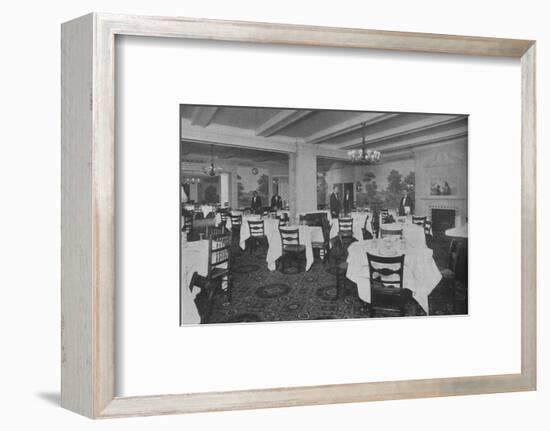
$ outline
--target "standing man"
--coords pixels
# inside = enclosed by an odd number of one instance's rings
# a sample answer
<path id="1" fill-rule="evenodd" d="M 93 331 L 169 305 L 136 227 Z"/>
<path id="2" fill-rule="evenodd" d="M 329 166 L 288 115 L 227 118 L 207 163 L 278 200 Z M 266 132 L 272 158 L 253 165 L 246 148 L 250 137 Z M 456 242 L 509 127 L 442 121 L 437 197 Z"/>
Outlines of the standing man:
<path id="1" fill-rule="evenodd" d="M 333 191 L 330 196 L 330 205 L 331 217 L 334 218 L 338 218 L 341 211 L 341 205 L 340 200 L 338 194 L 338 188 L 334 185 L 333 190 Z"/>
<path id="2" fill-rule="evenodd" d="M 261 199 L 258 195 L 257 191 L 254 191 L 251 203 L 251 208 L 253 213 L 256 214 L 262 214 L 262 203 Z"/>
<path id="3" fill-rule="evenodd" d="M 276 193 L 272 196 L 271 201 L 271 209 L 276 210 L 281 210 L 283 206 L 283 204 L 281 196 L 277 193 Z"/>
<path id="4" fill-rule="evenodd" d="M 404 190 L 400 201 L 399 208 L 399 216 L 404 216 L 412 213 L 412 200 L 409 194 L 406 190 Z"/>

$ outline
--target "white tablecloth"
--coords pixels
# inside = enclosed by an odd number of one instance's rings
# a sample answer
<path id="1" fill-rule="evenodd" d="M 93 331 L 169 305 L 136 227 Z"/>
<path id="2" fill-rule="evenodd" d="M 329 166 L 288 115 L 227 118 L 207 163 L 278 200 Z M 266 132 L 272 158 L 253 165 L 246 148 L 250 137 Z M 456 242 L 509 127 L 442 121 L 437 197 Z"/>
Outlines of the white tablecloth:
<path id="1" fill-rule="evenodd" d="M 204 217 L 206 218 L 207 215 L 212 212 L 216 210 L 215 209 L 213 206 L 207 205 L 201 205 L 200 209 Z"/>
<path id="2" fill-rule="evenodd" d="M 412 224 L 393 223 L 389 224 L 382 224 L 380 227 L 385 230 L 403 230 L 403 235 L 408 245 L 413 247 L 418 248 L 426 247 L 426 243 L 424 230 L 423 226 Z"/>
<path id="3" fill-rule="evenodd" d="M 318 238 L 319 232 L 322 240 L 322 231 L 320 227 L 311 227 L 303 225 L 298 226 L 300 243 L 301 244 L 306 246 L 306 271 L 310 269 L 313 262 L 312 235 L 316 238 Z M 266 261 L 267 261 L 268 269 L 272 271 L 276 269 L 276 261 L 282 256 L 282 242 L 278 228 L 270 231 L 270 236 L 268 236 L 269 246 Z M 296 228 L 296 226 L 289 226 L 289 228 Z"/>
<path id="4" fill-rule="evenodd" d="M 182 263 L 181 267 L 182 273 L 181 299 L 182 303 L 183 323 L 188 324 L 196 324 L 200 323 L 200 317 L 195 303 L 195 299 L 201 288 L 194 285 L 193 290 L 189 290 L 189 284 L 195 271 L 202 276 L 207 276 L 208 268 L 208 240 L 189 242 L 182 241 Z"/>
<path id="5" fill-rule="evenodd" d="M 468 226 L 466 223 L 465 225 L 446 230 L 445 232 L 446 236 L 458 238 L 468 238 Z"/>
<path id="6" fill-rule="evenodd" d="M 406 241 L 405 251 L 400 249 L 401 243 L 396 241 L 394 247 L 398 254 L 405 254 L 403 287 L 412 291 L 413 296 L 426 312 L 429 313 L 428 300 L 428 296 L 442 278 L 433 258 L 433 251 L 424 245 L 423 247 L 417 247 Z M 379 248 L 383 247 L 384 241 L 380 239 L 376 240 L 364 240 L 353 243 L 349 246 L 347 264 L 348 262 L 347 278 L 357 284 L 358 296 L 367 303 L 371 303 L 371 296 L 368 261 L 366 255 L 367 251 L 373 254 L 380 255 Z"/>

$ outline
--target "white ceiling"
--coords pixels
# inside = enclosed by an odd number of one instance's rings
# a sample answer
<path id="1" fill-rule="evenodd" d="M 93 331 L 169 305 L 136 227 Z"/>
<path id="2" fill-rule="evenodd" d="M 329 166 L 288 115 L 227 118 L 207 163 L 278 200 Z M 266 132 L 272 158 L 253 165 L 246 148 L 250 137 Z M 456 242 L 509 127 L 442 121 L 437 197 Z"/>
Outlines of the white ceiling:
<path id="1" fill-rule="evenodd" d="M 357 111 L 293 109 L 196 105 L 181 105 L 182 148 L 184 159 L 209 154 L 211 142 L 216 144 L 216 154 L 220 157 L 260 161 L 272 159 L 284 161 L 279 152 L 292 145 L 311 144 L 327 154 L 344 154 L 347 150 L 361 147 L 363 133 L 367 147 L 378 150 L 386 154 L 411 150 L 419 146 L 467 136 L 468 131 L 467 116 L 458 114 L 405 113 Z M 258 151 L 257 148 L 269 148 L 271 152 Z"/>

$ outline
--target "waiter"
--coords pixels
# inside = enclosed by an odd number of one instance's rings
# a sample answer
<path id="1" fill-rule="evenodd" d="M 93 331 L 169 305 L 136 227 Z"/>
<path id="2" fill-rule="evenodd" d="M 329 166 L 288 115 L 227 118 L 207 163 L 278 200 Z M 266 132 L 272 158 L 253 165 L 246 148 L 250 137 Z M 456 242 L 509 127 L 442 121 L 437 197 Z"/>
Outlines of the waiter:
<path id="1" fill-rule="evenodd" d="M 275 210 L 281 210 L 283 206 L 283 204 L 281 196 L 277 193 L 276 193 L 272 196 L 271 201 L 271 208 Z"/>
<path id="2" fill-rule="evenodd" d="M 399 206 L 399 216 L 404 216 L 412 213 L 412 199 L 407 191 L 403 191 L 403 193 Z"/>
<path id="3" fill-rule="evenodd" d="M 341 204 L 338 195 L 338 191 L 337 187 L 333 187 L 333 191 L 330 196 L 330 205 L 331 217 L 334 218 L 338 218 L 341 211 Z"/>
<path id="4" fill-rule="evenodd" d="M 253 213 L 258 214 L 262 214 L 262 203 L 261 199 L 258 195 L 257 191 L 254 191 L 251 203 L 251 208 Z"/>

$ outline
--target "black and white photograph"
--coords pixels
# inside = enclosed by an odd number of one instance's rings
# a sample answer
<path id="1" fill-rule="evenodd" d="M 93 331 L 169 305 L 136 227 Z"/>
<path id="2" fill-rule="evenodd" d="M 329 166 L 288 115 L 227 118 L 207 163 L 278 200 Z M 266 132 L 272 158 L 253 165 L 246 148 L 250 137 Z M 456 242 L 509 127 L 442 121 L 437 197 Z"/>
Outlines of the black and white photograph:
<path id="1" fill-rule="evenodd" d="M 300 108 L 251 107 L 181 104 L 179 108 L 180 156 L 180 325 L 429 316 L 468 315 L 468 114 L 359 111 Z"/>

